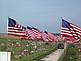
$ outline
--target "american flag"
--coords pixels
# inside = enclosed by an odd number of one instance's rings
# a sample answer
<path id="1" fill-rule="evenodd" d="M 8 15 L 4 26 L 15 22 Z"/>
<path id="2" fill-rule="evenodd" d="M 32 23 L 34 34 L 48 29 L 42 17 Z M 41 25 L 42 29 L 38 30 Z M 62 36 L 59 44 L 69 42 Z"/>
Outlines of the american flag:
<path id="1" fill-rule="evenodd" d="M 28 26 L 27 25 L 26 33 L 27 31 L 28 38 L 33 40 L 35 37 L 35 36 L 32 31 L 32 28 Z"/>
<path id="2" fill-rule="evenodd" d="M 42 33 L 39 29 L 38 29 L 34 27 L 32 27 L 32 31 L 35 37 L 35 39 L 41 40 L 42 38 L 41 32 Z"/>
<path id="3" fill-rule="evenodd" d="M 63 19 L 62 18 L 62 22 L 61 35 L 64 37 L 66 37 L 67 41 L 71 43 L 77 42 L 80 41 L 81 35 L 81 28 L 76 25 L 73 24 L 68 22 Z"/>
<path id="4" fill-rule="evenodd" d="M 48 42 L 52 41 L 49 37 L 48 33 L 49 32 L 45 31 L 41 33 L 43 34 L 42 35 L 43 41 Z"/>
<path id="5" fill-rule="evenodd" d="M 53 42 L 56 41 L 56 35 L 55 37 L 52 33 L 48 32 L 48 35 L 51 40 L 49 41 Z"/>
<path id="6" fill-rule="evenodd" d="M 25 33 L 26 27 L 23 26 L 17 23 L 14 19 L 8 18 L 9 22 L 8 20 L 8 34 L 11 35 L 20 36 L 21 37 L 26 36 L 26 31 Z"/>

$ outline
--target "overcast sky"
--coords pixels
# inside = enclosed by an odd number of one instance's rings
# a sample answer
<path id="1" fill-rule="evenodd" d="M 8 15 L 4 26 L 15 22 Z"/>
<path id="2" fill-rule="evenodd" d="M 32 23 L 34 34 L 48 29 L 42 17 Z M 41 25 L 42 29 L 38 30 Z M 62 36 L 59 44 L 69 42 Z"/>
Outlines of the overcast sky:
<path id="1" fill-rule="evenodd" d="M 8 17 L 15 19 L 16 21 L 22 25 L 27 26 L 32 26 L 37 28 L 43 31 L 46 30 L 49 32 L 60 32 L 61 22 L 61 17 L 70 22 L 79 26 L 80 28 L 81 26 L 81 0 L 0 0 L 0 33 L 6 33 L 7 31 L 7 27 Z"/>

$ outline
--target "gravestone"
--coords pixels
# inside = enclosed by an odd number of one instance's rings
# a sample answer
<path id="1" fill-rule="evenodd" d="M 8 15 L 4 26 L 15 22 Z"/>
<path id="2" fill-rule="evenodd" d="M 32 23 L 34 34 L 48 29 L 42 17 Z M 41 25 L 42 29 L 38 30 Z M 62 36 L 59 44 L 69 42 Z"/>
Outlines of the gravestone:
<path id="1" fill-rule="evenodd" d="M 11 52 L 0 52 L 0 61 L 11 61 Z"/>

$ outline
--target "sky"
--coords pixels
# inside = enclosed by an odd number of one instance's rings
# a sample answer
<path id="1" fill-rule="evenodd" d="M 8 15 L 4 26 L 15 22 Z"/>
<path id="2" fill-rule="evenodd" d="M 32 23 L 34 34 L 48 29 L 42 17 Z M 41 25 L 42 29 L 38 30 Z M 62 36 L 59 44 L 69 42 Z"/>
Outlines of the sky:
<path id="1" fill-rule="evenodd" d="M 60 31 L 61 26 L 62 22 L 62 18 L 70 22 L 79 26 L 80 28 L 81 26 L 81 21 L 80 23 L 81 19 L 81 0 L 0 0 L 0 33 L 7 33 L 8 17 L 15 19 L 19 24 L 26 26 L 31 26 L 32 28 L 32 26 L 37 28 L 41 30 L 42 31 L 46 30 L 46 31 L 55 33 L 59 33 Z"/>

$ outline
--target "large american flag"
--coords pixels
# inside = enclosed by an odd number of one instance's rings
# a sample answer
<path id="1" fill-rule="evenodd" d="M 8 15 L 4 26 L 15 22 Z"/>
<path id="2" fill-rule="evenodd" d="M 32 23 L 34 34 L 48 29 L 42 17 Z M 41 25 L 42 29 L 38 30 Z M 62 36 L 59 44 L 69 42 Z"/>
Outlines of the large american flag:
<path id="1" fill-rule="evenodd" d="M 13 35 L 23 37 L 24 36 L 25 38 L 26 34 L 26 30 L 25 32 L 26 29 L 27 28 L 17 23 L 14 19 L 8 18 L 8 33 L 9 35 Z"/>
<path id="2" fill-rule="evenodd" d="M 76 25 L 73 24 L 68 22 L 63 19 L 62 18 L 62 23 L 61 34 L 64 38 L 65 36 L 67 40 L 69 43 L 72 43 L 80 41 L 81 35 L 81 28 Z"/>

